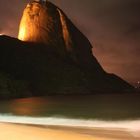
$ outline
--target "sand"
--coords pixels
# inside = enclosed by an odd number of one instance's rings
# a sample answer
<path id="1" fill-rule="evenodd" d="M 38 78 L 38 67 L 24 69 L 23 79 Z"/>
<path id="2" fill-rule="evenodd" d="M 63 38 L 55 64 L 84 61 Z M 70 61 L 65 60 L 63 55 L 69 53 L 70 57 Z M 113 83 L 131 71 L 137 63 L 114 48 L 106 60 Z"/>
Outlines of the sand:
<path id="1" fill-rule="evenodd" d="M 77 128 L 53 126 L 39 126 L 23 125 L 3 123 L 0 123 L 0 140 L 137 140 L 140 138 L 137 138 L 127 132 L 119 130 L 108 130 L 95 128 L 93 129 Z"/>

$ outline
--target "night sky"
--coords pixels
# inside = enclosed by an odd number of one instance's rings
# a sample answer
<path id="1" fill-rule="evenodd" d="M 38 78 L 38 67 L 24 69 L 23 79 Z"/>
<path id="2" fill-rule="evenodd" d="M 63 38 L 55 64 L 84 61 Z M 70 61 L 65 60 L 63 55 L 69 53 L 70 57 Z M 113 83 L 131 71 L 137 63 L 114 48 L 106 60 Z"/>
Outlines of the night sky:
<path id="1" fill-rule="evenodd" d="M 140 80 L 140 0 L 50 0 L 60 7 L 69 17 L 84 34 L 88 37 L 90 41 L 93 45 L 93 50 L 94 54 L 102 65 L 106 71 L 117 74 L 130 82 L 135 82 Z M 18 27 L 23 10 L 25 6 L 30 0 L 0 0 L 0 34 L 8 34 L 6 35 L 17 37 Z"/>

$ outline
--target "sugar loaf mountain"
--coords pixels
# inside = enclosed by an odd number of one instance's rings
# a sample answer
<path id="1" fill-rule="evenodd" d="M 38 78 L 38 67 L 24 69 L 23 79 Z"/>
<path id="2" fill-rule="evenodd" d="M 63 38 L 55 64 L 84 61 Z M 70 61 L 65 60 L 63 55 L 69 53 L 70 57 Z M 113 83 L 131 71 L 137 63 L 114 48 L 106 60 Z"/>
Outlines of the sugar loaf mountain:
<path id="1" fill-rule="evenodd" d="M 104 71 L 104 70 L 92 53 L 92 46 L 89 41 L 75 26 L 65 14 L 63 11 L 49 1 L 31 1 L 26 7 L 23 13 L 20 24 L 19 31 L 18 39 L 5 36 L 0 36 L 0 98 L 7 98 L 24 97 L 45 95 L 64 94 L 85 94 L 104 93 L 125 92 L 133 90 L 133 87 L 125 81 L 114 74 L 110 74 Z"/>

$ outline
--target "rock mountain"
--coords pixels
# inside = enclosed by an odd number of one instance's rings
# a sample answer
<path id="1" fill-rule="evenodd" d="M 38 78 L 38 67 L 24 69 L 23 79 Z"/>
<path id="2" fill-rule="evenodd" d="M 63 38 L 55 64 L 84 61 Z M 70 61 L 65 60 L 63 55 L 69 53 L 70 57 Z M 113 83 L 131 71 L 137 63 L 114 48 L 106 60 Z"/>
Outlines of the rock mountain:
<path id="1" fill-rule="evenodd" d="M 133 90 L 133 87 L 122 79 L 115 75 L 106 73 L 92 53 L 92 46 L 89 41 L 74 25 L 70 20 L 64 13 L 63 11 L 49 1 L 38 1 L 34 1 L 29 3 L 24 10 L 19 29 L 18 39 L 13 38 L 6 36 L 0 36 L 0 70 L 4 78 L 8 79 L 5 86 L 12 88 L 8 88 L 8 92 L 14 93 L 15 89 L 19 93 L 20 90 L 27 92 L 17 96 L 32 96 L 36 95 L 57 94 L 87 94 L 115 92 L 125 92 Z M 10 95 L 15 97 L 18 95 Z"/>

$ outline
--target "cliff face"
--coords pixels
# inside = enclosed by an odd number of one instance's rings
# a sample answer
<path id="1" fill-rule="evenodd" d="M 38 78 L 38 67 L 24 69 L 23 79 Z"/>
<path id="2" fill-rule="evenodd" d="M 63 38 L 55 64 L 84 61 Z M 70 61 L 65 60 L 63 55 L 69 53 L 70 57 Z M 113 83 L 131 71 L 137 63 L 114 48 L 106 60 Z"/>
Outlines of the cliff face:
<path id="1" fill-rule="evenodd" d="M 56 7 L 52 4 L 49 2 L 44 3 L 36 2 L 31 2 L 33 3 L 29 3 L 26 7 L 23 14 L 20 25 L 18 38 L 23 41 L 28 41 L 32 42 L 43 43 L 49 46 L 51 46 L 55 49 L 62 55 L 64 55 L 65 52 L 63 35 L 62 31 L 62 27 L 60 19 L 59 14 Z"/>
<path id="2" fill-rule="evenodd" d="M 63 42 L 62 31 L 61 23 L 57 9 L 54 5 L 49 2 L 43 3 L 44 4 L 37 2 L 32 2 L 27 5 L 24 11 L 23 16 L 21 20 L 18 37 L 20 40 L 27 41 L 35 42 L 44 43 L 48 45 L 52 44 L 52 45 L 56 46 L 54 45 L 62 46 Z"/>

